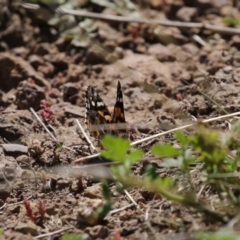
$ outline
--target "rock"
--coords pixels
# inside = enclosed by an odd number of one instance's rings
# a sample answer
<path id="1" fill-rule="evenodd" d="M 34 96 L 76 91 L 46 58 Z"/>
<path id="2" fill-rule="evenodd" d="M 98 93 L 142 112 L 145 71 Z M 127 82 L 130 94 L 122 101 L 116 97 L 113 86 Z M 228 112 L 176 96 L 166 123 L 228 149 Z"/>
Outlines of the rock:
<path id="1" fill-rule="evenodd" d="M 211 8 L 216 8 L 220 10 L 222 7 L 229 4 L 229 1 L 227 0 L 196 0 L 196 2 L 199 8 L 206 8 L 204 9 Z"/>
<path id="2" fill-rule="evenodd" d="M 44 89 L 43 88 L 38 86 L 33 82 L 30 80 L 28 81 L 22 81 L 17 88 L 16 95 L 16 99 L 15 103 L 16 103 L 18 109 L 28 109 L 31 107 L 36 110 L 39 110 L 40 108 L 40 101 L 46 98 Z"/>
<path id="3" fill-rule="evenodd" d="M 119 38 L 118 41 L 118 46 L 122 48 L 126 48 L 129 47 L 130 44 L 131 46 L 132 42 L 132 37 L 131 36 L 123 37 L 123 36 Z"/>
<path id="4" fill-rule="evenodd" d="M 101 200 L 102 196 L 102 188 L 101 184 L 95 184 L 92 186 L 87 187 L 84 191 L 84 194 L 82 194 L 86 197 L 91 198 L 100 198 Z"/>
<path id="5" fill-rule="evenodd" d="M 91 228 L 90 227 L 86 228 L 86 232 L 94 239 L 105 239 L 108 235 L 108 228 L 104 226 L 98 225 L 96 226 L 95 226 Z"/>
<path id="6" fill-rule="evenodd" d="M 101 207 L 104 204 L 102 200 L 98 199 L 91 199 L 85 198 L 80 200 L 82 201 L 80 202 L 79 203 L 79 207 L 77 211 L 77 220 L 78 224 L 83 224 L 92 225 L 92 226 L 97 224 L 101 221 L 104 216 L 97 216 L 96 213 L 97 208 Z"/>
<path id="7" fill-rule="evenodd" d="M 81 178 L 79 179 L 77 179 L 73 181 L 70 187 L 71 191 L 76 192 L 74 193 L 81 192 L 84 188 L 83 179 Z"/>
<path id="8" fill-rule="evenodd" d="M 182 7 L 182 8 L 178 10 L 177 14 L 176 14 L 178 19 L 185 22 L 195 21 L 197 16 L 197 9 L 193 7 Z"/>
<path id="9" fill-rule="evenodd" d="M 168 47 L 161 44 L 153 44 L 149 47 L 148 52 L 151 55 L 155 55 L 159 61 L 163 62 L 168 61 L 175 61 L 175 57 L 169 49 Z"/>
<path id="10" fill-rule="evenodd" d="M 31 54 L 33 55 L 30 55 L 29 59 L 28 59 L 31 65 L 36 69 L 41 65 L 44 63 L 43 59 L 41 59 L 43 58 L 37 55 Z"/>
<path id="11" fill-rule="evenodd" d="M 0 74 L 1 78 L 0 85 L 0 89 L 1 89 L 5 92 L 17 87 L 21 81 L 31 78 L 34 80 L 37 85 L 42 86 L 47 88 L 51 88 L 49 82 L 38 74 L 32 67 L 28 62 L 19 57 L 16 57 L 8 53 L 0 53 Z"/>
<path id="12" fill-rule="evenodd" d="M 225 5 L 227 6 L 222 7 L 220 11 L 221 16 L 224 17 L 230 17 L 238 19 L 239 17 L 239 12 L 238 8 L 228 5 Z"/>
<path id="13" fill-rule="evenodd" d="M 47 94 L 48 96 L 49 97 L 54 99 L 58 99 L 61 95 L 60 91 L 58 90 L 60 89 L 54 88 L 53 88 L 49 90 Z"/>
<path id="14" fill-rule="evenodd" d="M 25 136 L 29 137 L 30 132 L 32 132 L 32 127 L 31 123 L 34 121 L 30 112 L 25 110 L 21 111 L 15 112 L 3 112 L 0 116 L 0 135 L 1 137 L 6 139 L 11 142 L 11 141 L 15 141 Z"/>
<path id="15" fill-rule="evenodd" d="M 187 59 L 189 56 L 189 54 L 191 58 L 192 58 L 197 55 L 198 55 L 200 51 L 198 47 L 197 48 L 196 44 L 192 43 L 188 43 L 186 44 L 185 44 L 182 46 L 182 50 L 183 54 L 186 54 L 184 55 L 188 54 L 188 56 L 186 56 L 186 61 Z"/>
<path id="16" fill-rule="evenodd" d="M 95 73 L 100 74 L 102 72 L 103 68 L 104 67 L 100 64 L 101 65 L 96 65 L 92 66 L 92 69 Z"/>
<path id="17" fill-rule="evenodd" d="M 179 78 L 183 85 L 188 85 L 193 81 L 193 77 L 192 74 L 188 73 L 190 72 L 184 71 L 183 71 L 179 77 Z"/>
<path id="18" fill-rule="evenodd" d="M 26 146 L 19 144 L 13 144 L 10 143 L 6 144 L 0 144 L 1 148 L 2 146 L 4 150 L 7 154 L 12 153 L 23 154 L 27 154 L 28 150 L 27 146 Z"/>
<path id="19" fill-rule="evenodd" d="M 175 44 L 182 44 L 187 42 L 189 40 L 184 36 L 183 36 L 181 32 L 178 28 L 172 27 L 167 27 L 157 26 L 154 30 L 154 34 L 156 38 L 164 44 L 168 45 L 172 43 Z"/>
<path id="20" fill-rule="evenodd" d="M 229 46 L 233 46 L 239 48 L 240 48 L 240 36 L 238 35 L 233 35 L 229 43 L 231 45 Z"/>
<path id="21" fill-rule="evenodd" d="M 14 48 L 12 51 L 15 55 L 24 59 L 26 59 L 29 53 L 29 49 L 28 49 L 25 47 L 16 47 L 18 48 Z"/>
<path id="22" fill-rule="evenodd" d="M 4 203 L 9 196 L 10 198 L 10 195 L 12 191 L 12 187 L 0 178 L 1 182 L 0 180 L 0 193 L 1 191 L 0 197 L 0 201 L 1 199 Z"/>
<path id="23" fill-rule="evenodd" d="M 1 41 L 0 42 L 0 51 L 3 52 L 8 51 L 9 50 L 8 46 L 5 42 Z"/>
<path id="24" fill-rule="evenodd" d="M 37 55 L 44 56 L 44 55 L 57 53 L 57 48 L 55 46 L 48 43 L 39 43 L 41 44 L 37 44 L 34 50 L 34 53 Z"/>
<path id="25" fill-rule="evenodd" d="M 8 207 L 8 211 L 12 213 L 13 214 L 18 214 L 20 212 L 21 206 L 19 205 L 11 205 L 9 206 Z"/>
<path id="26" fill-rule="evenodd" d="M 85 59 L 85 63 L 88 64 L 96 64 L 105 63 L 106 61 L 105 59 L 108 54 L 107 52 L 102 52 L 104 51 L 99 50 L 94 46 L 90 48 L 89 48 Z"/>
<path id="27" fill-rule="evenodd" d="M 4 202 L 8 196 L 9 197 L 12 190 L 11 181 L 12 183 L 15 179 L 16 178 L 21 176 L 22 172 L 22 170 L 18 165 L 13 157 L 5 156 L 0 156 L 0 199 L 2 199 Z"/>
<path id="28" fill-rule="evenodd" d="M 27 223 L 19 222 L 17 226 L 15 228 L 16 231 L 26 234 L 29 234 L 35 236 L 38 234 L 38 230 L 36 225 L 33 222 L 29 221 Z"/>
<path id="29" fill-rule="evenodd" d="M 156 9 L 161 9 L 163 7 L 164 3 L 164 1 L 158 0 L 149 0 L 148 2 L 151 6 L 152 7 Z"/>
<path id="30" fill-rule="evenodd" d="M 62 71 L 66 69 L 68 69 L 68 66 L 71 61 L 72 60 L 68 58 L 65 53 L 57 53 L 53 54 L 50 54 L 44 57 L 46 60 L 52 64 L 54 64 L 52 65 L 58 69 L 62 69 L 60 70 Z"/>
<path id="31" fill-rule="evenodd" d="M 25 155 L 21 155 L 17 157 L 16 160 L 19 166 L 23 169 L 29 169 L 31 165 L 30 163 L 31 161 L 31 157 Z"/>
<path id="32" fill-rule="evenodd" d="M 55 69 L 53 65 L 51 63 L 47 62 L 43 64 L 38 66 L 37 71 L 41 73 L 46 77 L 52 77 Z"/>
<path id="33" fill-rule="evenodd" d="M 13 181 L 16 177 L 20 177 L 21 176 L 23 171 L 18 165 L 15 160 L 15 158 L 9 156 L 5 156 L 0 158 L 0 178 L 3 179 L 5 178 L 9 181 Z"/>
<path id="34" fill-rule="evenodd" d="M 229 5 L 229 1 L 227 0 L 211 0 L 213 7 L 214 8 L 220 9 L 225 6 L 228 5 Z"/>
<path id="35" fill-rule="evenodd" d="M 63 88 L 63 99 L 65 102 L 69 102 L 73 104 L 76 104 L 76 102 L 78 98 L 78 91 L 79 91 L 77 87 L 76 88 L 76 84 L 70 83 L 66 83 Z"/>
<path id="36" fill-rule="evenodd" d="M 223 68 L 223 72 L 227 74 L 229 74 L 233 71 L 233 67 L 231 66 L 226 66 Z"/>
<path id="37" fill-rule="evenodd" d="M 238 67 L 237 67 L 233 69 L 233 81 L 237 83 L 239 83 L 240 77 L 240 68 Z"/>
<path id="38" fill-rule="evenodd" d="M 12 231 L 12 229 L 8 229 L 10 230 L 4 230 L 2 237 L 2 239 L 17 239 L 21 240 L 19 239 L 29 240 L 33 240 L 33 237 L 32 236 L 28 236 L 25 234 L 19 233 L 21 232 Z"/>
<path id="39" fill-rule="evenodd" d="M 77 82 L 81 80 L 82 77 L 83 79 L 83 75 L 86 70 L 86 66 L 77 66 L 73 64 L 71 64 L 70 63 L 69 68 L 67 73 L 66 82 Z"/>
<path id="40" fill-rule="evenodd" d="M 12 48 L 25 45 L 24 44 L 24 41 L 22 31 L 21 20 L 19 15 L 15 14 L 13 14 L 12 21 L 8 26 L 0 35 L 0 37 L 1 41 L 6 42 L 8 46 Z"/>
<path id="41" fill-rule="evenodd" d="M 69 187 L 71 185 L 71 181 L 66 179 L 58 179 L 57 182 L 58 189 L 61 189 L 59 190 Z"/>
<path id="42" fill-rule="evenodd" d="M 176 17 L 176 14 L 178 10 L 184 6 L 184 2 L 181 0 L 172 0 L 168 2 L 167 3 L 165 9 L 166 9 L 165 11 L 167 15 L 167 17 L 171 19 Z"/>
<path id="43" fill-rule="evenodd" d="M 214 74 L 225 65 L 223 55 L 222 57 L 222 52 L 220 51 L 215 51 L 211 52 L 207 57 L 208 59 L 208 63 L 207 66 L 208 64 L 207 70 L 209 73 L 213 75 Z"/>
<path id="44" fill-rule="evenodd" d="M 57 206 L 53 203 L 48 203 L 46 207 L 46 213 L 49 215 L 53 215 L 57 214 L 58 210 L 59 209 L 55 207 Z"/>
<path id="45" fill-rule="evenodd" d="M 14 103 L 15 101 L 15 89 L 13 89 L 11 90 L 5 94 L 5 93 L 1 91 L 0 93 L 0 97 L 1 101 L 0 99 L 1 105 L 2 107 L 6 107 Z"/>

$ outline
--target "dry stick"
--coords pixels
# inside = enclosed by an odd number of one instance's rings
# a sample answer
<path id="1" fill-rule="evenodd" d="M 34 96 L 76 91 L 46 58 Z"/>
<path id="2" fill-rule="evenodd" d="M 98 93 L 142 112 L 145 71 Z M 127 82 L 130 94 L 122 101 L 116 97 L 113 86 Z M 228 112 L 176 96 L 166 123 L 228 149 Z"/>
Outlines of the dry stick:
<path id="1" fill-rule="evenodd" d="M 152 136 L 136 141 L 130 144 L 132 145 L 132 146 L 152 139 L 160 136 L 165 135 L 169 133 L 176 132 L 174 131 L 182 130 L 189 127 L 193 126 L 197 123 L 192 123 L 194 124 L 189 124 L 184 126 L 172 129 L 173 130 L 166 131 L 162 133 L 156 134 Z M 238 115 L 240 115 L 240 112 L 237 112 L 233 113 L 225 115 L 219 116 L 214 118 L 208 119 L 201 121 L 204 123 L 206 123 L 214 121 L 221 119 L 222 119 L 235 116 Z"/>
<path id="2" fill-rule="evenodd" d="M 0 210 L 4 209 L 7 205 L 7 203 L 4 203 L 4 205 L 0 207 Z"/>
<path id="3" fill-rule="evenodd" d="M 34 238 L 34 239 L 38 239 L 46 237 L 49 237 L 62 232 L 67 231 L 75 227 L 72 226 L 71 227 L 63 228 L 59 230 L 52 232 L 47 233 L 45 234 L 41 234 L 35 237 Z"/>
<path id="4" fill-rule="evenodd" d="M 236 28 L 227 27 L 208 24 L 189 22 L 172 21 L 166 20 L 150 20 L 142 18 L 136 18 L 120 16 L 101 14 L 89 12 L 78 10 L 73 10 L 67 9 L 59 8 L 58 7 L 57 12 L 64 14 L 90 18 L 95 19 L 107 21 L 119 22 L 124 23 L 129 23 L 133 22 L 137 23 L 156 24 L 157 24 L 168 27 L 189 28 L 195 28 L 211 30 L 211 31 L 223 34 L 240 34 L 240 29 Z"/>
<path id="5" fill-rule="evenodd" d="M 131 146 L 138 145 L 136 144 L 142 143 L 146 141 L 151 140 L 158 137 L 174 132 L 180 130 L 182 130 L 195 125 L 197 123 L 194 123 L 190 124 L 179 127 L 163 132 L 147 137 L 131 143 Z M 217 120 L 226 118 L 231 117 L 238 115 L 240 115 L 240 112 L 237 112 L 233 113 L 216 117 L 214 118 L 204 120 L 201 122 L 206 123 L 211 122 Z M 88 159 L 99 156 L 101 154 L 94 154 L 94 155 L 81 158 L 78 159 L 73 162 L 76 163 L 85 160 L 86 158 Z"/>
<path id="6" fill-rule="evenodd" d="M 144 218 L 145 222 L 146 226 L 147 226 L 152 233 L 152 234 L 156 234 L 156 232 L 153 228 L 149 220 L 149 213 L 150 207 L 148 207 L 145 212 L 145 220 Z"/>
<path id="7" fill-rule="evenodd" d="M 38 115 L 33 108 L 30 108 L 30 110 L 32 113 L 40 123 L 46 131 L 51 137 L 55 142 L 59 142 L 58 141 L 55 137 L 49 130 Z M 76 151 L 68 147 L 63 145 L 62 147 L 71 151 L 75 153 Z"/>
<path id="8" fill-rule="evenodd" d="M 86 14 L 86 17 L 103 20 L 112 21 L 114 21 L 111 15 L 107 16 L 109 15 L 102 15 L 95 13 L 93 13 L 83 12 L 81 10 L 80 14 L 81 16 L 85 16 L 83 15 Z M 203 46 L 206 46 L 207 44 L 201 37 L 195 34 L 192 38 L 193 40 Z M 40 9 L 40 6 L 35 4 L 30 4 L 26 3 L 24 4 L 23 2 L 22 6 L 29 9 L 36 10 Z M 59 13 L 74 15 L 66 9 L 58 8 L 57 11 Z M 127 18 L 125 17 L 118 16 L 114 18 L 118 21 L 122 22 L 124 21 L 120 19 L 123 18 Z M 129 18 L 129 21 L 126 22 L 132 22 L 136 21 Z M 147 22 L 149 20 L 145 20 L 147 24 Z M 150 22 L 153 24 L 156 24 L 154 23 Z M 105 18 L 104 16 L 105 16 L 107 17 Z M 76 11 L 75 9 L 74 11 Z M 77 12 L 76 14 L 78 14 Z M 159 24 L 158 22 L 157 24 Z"/>
<path id="9" fill-rule="evenodd" d="M 32 113 L 40 123 L 48 134 L 50 135 L 53 140 L 57 142 L 57 139 L 55 137 L 49 130 L 38 115 L 33 108 L 30 108 L 30 110 Z"/>
<path id="10" fill-rule="evenodd" d="M 54 11 L 61 14 L 71 15 L 88 18 L 101 20 L 106 21 L 119 22 L 123 23 L 127 23 L 136 22 L 134 23 L 156 24 L 168 27 L 189 28 L 194 28 L 205 29 L 222 34 L 234 35 L 235 34 L 240 34 L 240 29 L 236 28 L 227 27 L 201 23 L 189 22 L 172 21 L 166 20 L 154 20 L 156 19 L 151 20 L 144 18 L 136 18 L 121 16 L 102 14 L 95 13 L 78 10 L 73 10 L 61 8 L 59 8 Z M 34 10 L 39 10 L 40 6 L 36 4 L 20 3 L 23 8 Z"/>
<path id="11" fill-rule="evenodd" d="M 21 202 L 18 202 L 10 204 L 5 203 L 4 205 L 0 207 L 0 211 L 1 210 L 6 207 L 10 206 L 19 205 L 17 204 L 22 204 L 23 202 L 24 201 L 19 201 Z M 26 199 L 28 200 L 32 198 L 32 196 L 30 196 Z"/>
<path id="12" fill-rule="evenodd" d="M 79 121 L 76 119 L 75 120 L 77 124 L 84 136 L 86 140 L 90 145 L 92 149 L 96 152 L 97 150 L 93 144 L 92 143 L 90 139 L 83 128 Z"/>
<path id="13" fill-rule="evenodd" d="M 192 37 L 193 40 L 203 46 L 207 46 L 210 47 L 208 43 L 203 40 L 199 35 L 194 34 Z"/>
<path id="14" fill-rule="evenodd" d="M 110 211 L 109 214 L 110 215 L 117 213 L 131 207 L 135 205 L 136 204 L 132 203 L 128 205 L 114 210 Z"/>
<path id="15" fill-rule="evenodd" d="M 99 156 L 101 154 L 98 153 L 88 156 L 80 158 L 74 161 L 73 162 L 73 163 L 77 163 L 82 161 L 85 160 L 91 159 Z"/>

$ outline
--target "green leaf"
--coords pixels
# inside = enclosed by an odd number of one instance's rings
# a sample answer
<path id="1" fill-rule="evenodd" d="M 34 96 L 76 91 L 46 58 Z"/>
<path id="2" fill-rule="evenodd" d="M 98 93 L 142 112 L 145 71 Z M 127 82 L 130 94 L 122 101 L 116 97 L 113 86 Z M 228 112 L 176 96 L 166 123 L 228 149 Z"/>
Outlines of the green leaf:
<path id="1" fill-rule="evenodd" d="M 230 17 L 227 17 L 223 18 L 223 21 L 226 25 L 231 26 L 236 26 L 240 24 L 240 20 L 236 18 Z"/>
<path id="2" fill-rule="evenodd" d="M 127 152 L 130 148 L 130 141 L 127 140 L 122 138 L 110 136 L 111 135 L 106 135 L 101 141 L 102 145 L 107 149 L 101 152 L 101 154 L 102 156 L 112 160 L 115 161 L 125 162 L 125 157 Z"/>
<path id="3" fill-rule="evenodd" d="M 162 179 L 160 178 L 158 178 L 154 180 L 155 184 L 159 186 L 163 189 L 169 189 L 173 187 L 173 184 L 171 178 L 167 177 Z"/>
<path id="4" fill-rule="evenodd" d="M 63 142 L 58 142 L 57 144 L 57 148 L 60 148 L 60 150 L 63 146 Z"/>
<path id="5" fill-rule="evenodd" d="M 83 235 L 75 234 L 65 234 L 62 238 L 62 240 L 83 240 L 88 238 L 85 237 L 84 239 Z"/>
<path id="6" fill-rule="evenodd" d="M 156 179 L 160 176 L 159 175 L 156 171 L 156 168 L 151 165 L 148 165 L 146 171 L 145 170 L 146 176 L 147 177 L 148 177 L 152 180 Z"/>
<path id="7" fill-rule="evenodd" d="M 186 146 L 189 145 L 189 138 L 183 135 L 185 134 L 181 131 L 176 131 L 175 134 L 176 139 L 177 139 L 182 146 Z"/>
<path id="8" fill-rule="evenodd" d="M 103 220 L 105 216 L 109 213 L 110 210 L 111 212 L 112 207 L 111 203 L 107 203 L 97 209 L 95 215 L 97 218 L 97 219 L 102 220 Z"/>
<path id="9" fill-rule="evenodd" d="M 145 153 L 141 150 L 137 149 L 135 150 L 134 150 L 129 154 L 125 157 L 125 163 L 127 163 L 128 162 L 131 166 L 137 162 L 141 160 L 144 154 Z"/>
<path id="10" fill-rule="evenodd" d="M 108 185 L 105 180 L 104 182 L 103 180 L 102 185 L 102 190 L 103 196 L 105 200 L 110 201 L 111 199 L 111 193 Z"/>
<path id="11" fill-rule="evenodd" d="M 153 154 L 154 154 L 159 157 L 172 157 L 181 155 L 181 150 L 175 148 L 171 145 L 167 144 L 168 145 L 160 145 L 156 144 L 158 145 L 154 145 L 151 150 Z"/>
<path id="12" fill-rule="evenodd" d="M 218 231 L 220 232 L 212 233 L 198 233 L 196 237 L 196 239 L 202 240 L 200 239 L 211 240 L 237 240 L 238 238 L 238 236 L 232 231 L 233 232 L 229 231 Z"/>

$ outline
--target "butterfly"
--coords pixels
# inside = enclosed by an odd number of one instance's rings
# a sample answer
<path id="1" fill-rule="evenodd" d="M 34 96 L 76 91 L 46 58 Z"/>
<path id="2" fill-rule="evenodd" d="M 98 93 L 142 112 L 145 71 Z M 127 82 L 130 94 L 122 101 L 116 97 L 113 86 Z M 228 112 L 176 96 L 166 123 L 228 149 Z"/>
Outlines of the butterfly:
<path id="1" fill-rule="evenodd" d="M 101 138 L 104 134 L 109 133 L 114 135 L 118 135 L 121 131 L 117 129 L 119 125 L 120 126 L 124 125 L 125 122 L 126 124 L 124 110 L 123 96 L 120 82 L 118 80 L 117 91 L 116 101 L 112 115 L 109 110 L 99 95 L 94 89 L 93 87 L 89 86 L 86 91 L 86 113 L 85 122 L 91 135 L 97 138 Z"/>

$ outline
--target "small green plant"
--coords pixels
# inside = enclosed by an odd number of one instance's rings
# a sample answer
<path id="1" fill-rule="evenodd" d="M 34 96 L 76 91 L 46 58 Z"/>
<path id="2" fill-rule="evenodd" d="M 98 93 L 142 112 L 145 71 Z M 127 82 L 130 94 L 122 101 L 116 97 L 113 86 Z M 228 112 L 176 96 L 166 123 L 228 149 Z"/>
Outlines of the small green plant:
<path id="1" fill-rule="evenodd" d="M 65 234 L 62 238 L 62 240 L 88 240 L 90 239 L 88 235 L 86 234 L 81 235 L 77 234 L 70 234 L 69 233 Z"/>
<path id="2" fill-rule="evenodd" d="M 235 27 L 239 25 L 240 23 L 240 19 L 235 18 L 231 17 L 225 17 L 223 20 L 223 22 L 227 25 L 231 27 Z"/>
<path id="3" fill-rule="evenodd" d="M 164 145 L 158 144 L 154 145 L 151 149 L 151 153 L 162 160 L 166 158 L 162 165 L 167 168 L 172 167 L 179 169 L 178 172 L 182 172 L 182 176 L 186 175 L 188 182 L 189 189 L 183 189 L 181 193 L 177 191 L 178 178 L 174 179 L 170 177 L 161 178 L 154 167 L 150 165 L 146 168 L 145 172 L 141 178 L 136 176 L 132 173 L 132 166 L 142 160 L 144 155 L 143 151 L 139 149 L 133 149 L 128 140 L 111 136 L 105 136 L 101 142 L 105 149 L 100 155 L 120 164 L 114 165 L 112 168 L 116 181 L 120 182 L 124 188 L 138 187 L 147 189 L 168 199 L 184 205 L 193 207 L 204 213 L 216 218 L 221 221 L 227 221 L 227 216 L 232 214 L 223 205 L 221 210 L 225 212 L 225 217 L 220 214 L 212 211 L 198 200 L 191 172 L 194 167 L 198 166 L 199 172 L 199 178 L 201 178 L 205 185 L 210 185 L 219 195 L 220 199 L 224 198 L 232 203 L 236 206 L 239 204 L 240 182 L 238 178 L 232 175 L 237 169 L 239 157 L 239 153 L 232 155 L 232 149 L 238 150 L 240 146 L 238 138 L 240 132 L 239 127 L 233 127 L 234 130 L 224 135 L 218 131 L 209 129 L 205 125 L 198 123 L 194 134 L 185 136 L 183 132 L 176 132 L 176 139 L 178 143 L 177 148 L 169 144 Z M 109 192 L 105 190 L 105 198 L 110 203 Z"/>
<path id="4" fill-rule="evenodd" d="M 201 233 L 197 234 L 196 239 L 200 240 L 204 239 L 205 240 L 236 240 L 239 238 L 232 232 L 224 232 L 222 231 L 220 232 L 221 231 L 214 233 Z"/>
<path id="5" fill-rule="evenodd" d="M 95 215 L 96 219 L 100 219 L 100 220 L 104 219 L 104 218 L 109 212 L 112 208 L 111 197 L 110 189 L 106 181 L 103 180 L 102 183 L 102 190 L 103 196 L 106 201 L 106 203 L 102 206 L 97 209 Z"/>
<path id="6" fill-rule="evenodd" d="M 123 179 L 126 175 L 131 173 L 131 169 L 133 165 L 141 160 L 144 154 L 142 150 L 136 149 L 130 151 L 130 141 L 127 140 L 122 138 L 115 138 L 111 136 L 107 135 L 103 138 L 102 143 L 106 150 L 102 151 L 101 155 L 106 158 L 116 162 L 120 162 L 121 163 L 118 167 L 113 167 L 113 171 L 115 175 Z"/>

